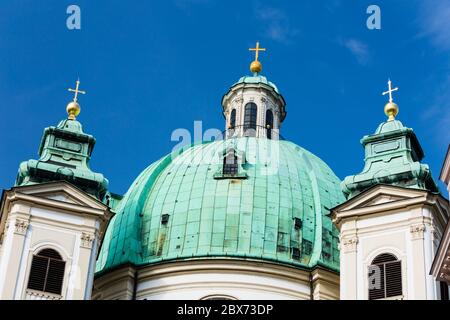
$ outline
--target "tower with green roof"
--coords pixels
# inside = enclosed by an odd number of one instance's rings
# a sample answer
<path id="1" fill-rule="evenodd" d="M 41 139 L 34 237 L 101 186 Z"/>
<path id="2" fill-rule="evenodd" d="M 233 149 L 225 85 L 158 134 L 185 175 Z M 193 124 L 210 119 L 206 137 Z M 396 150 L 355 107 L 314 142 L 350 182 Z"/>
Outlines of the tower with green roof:
<path id="1" fill-rule="evenodd" d="M 340 180 L 320 158 L 293 143 L 280 138 L 280 127 L 286 116 L 285 101 L 277 87 L 260 74 L 262 67 L 256 56 L 251 66 L 252 75 L 243 77 L 229 89 L 222 99 L 223 114 L 226 121 L 225 140 L 195 143 L 165 156 L 153 163 L 138 176 L 120 202 L 114 206 L 115 215 L 110 222 L 96 265 L 95 298 L 151 299 L 176 298 L 200 299 L 213 297 L 247 298 L 323 298 L 338 299 L 339 248 L 339 235 L 329 216 L 330 209 L 344 201 L 344 196 L 340 189 Z M 257 45 L 256 52 L 263 50 Z"/>
<path id="2" fill-rule="evenodd" d="M 340 230 L 341 255 L 340 260 L 340 298 L 348 300 L 370 300 L 391 299 L 401 300 L 424 299 L 433 300 L 439 298 L 439 285 L 430 274 L 431 265 L 449 215 L 448 200 L 442 197 L 427 164 L 422 163 L 424 152 L 413 130 L 404 126 L 396 117 L 399 109 L 391 94 L 399 88 L 392 88 L 392 82 L 388 80 L 389 90 L 382 94 L 389 94 L 389 100 L 384 109 L 388 119 L 380 124 L 374 134 L 364 136 L 361 141 L 365 153 L 364 168 L 360 173 L 346 177 L 341 185 L 342 189 L 348 200 L 332 209 L 333 221 Z"/>
<path id="3" fill-rule="evenodd" d="M 16 181 L 16 186 L 36 184 L 46 182 L 64 180 L 78 187 L 84 191 L 100 200 L 103 200 L 108 191 L 108 180 L 100 173 L 93 172 L 90 168 L 89 164 L 96 140 L 92 135 L 83 132 L 82 124 L 76 120 L 76 116 L 80 113 L 80 106 L 77 101 L 77 97 L 79 93 L 86 93 L 79 90 L 79 79 L 77 82 L 76 89 L 68 89 L 75 92 L 74 99 L 67 106 L 68 118 L 60 121 L 58 125 L 45 128 L 38 151 L 39 156 L 39 160 L 29 160 L 21 163 L 19 169 Z"/>

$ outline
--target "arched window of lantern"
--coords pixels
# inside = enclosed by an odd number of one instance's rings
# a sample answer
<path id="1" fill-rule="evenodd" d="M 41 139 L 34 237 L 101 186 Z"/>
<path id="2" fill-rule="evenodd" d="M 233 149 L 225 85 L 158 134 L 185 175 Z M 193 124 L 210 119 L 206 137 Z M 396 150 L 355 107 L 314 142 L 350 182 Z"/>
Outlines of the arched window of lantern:
<path id="1" fill-rule="evenodd" d="M 236 109 L 234 109 L 231 111 L 230 120 L 230 129 L 234 129 L 236 125 Z"/>
<path id="2" fill-rule="evenodd" d="M 246 136 L 255 136 L 256 134 L 257 118 L 257 106 L 255 103 L 251 102 L 245 105 L 244 114 L 244 132 Z"/>
<path id="3" fill-rule="evenodd" d="M 267 138 L 270 139 L 272 138 L 273 120 L 273 113 L 269 108 L 266 112 L 266 122 Z"/>
<path id="4" fill-rule="evenodd" d="M 65 262 L 57 251 L 48 248 L 40 251 L 33 256 L 31 266 L 27 288 L 29 289 L 61 295 L 62 286 L 65 272 Z"/>
<path id="5" fill-rule="evenodd" d="M 369 300 L 373 300 L 389 298 L 400 296 L 402 295 L 402 272 L 401 261 L 396 258 L 393 254 L 388 253 L 384 253 L 375 257 L 369 267 L 368 273 L 369 287 Z"/>

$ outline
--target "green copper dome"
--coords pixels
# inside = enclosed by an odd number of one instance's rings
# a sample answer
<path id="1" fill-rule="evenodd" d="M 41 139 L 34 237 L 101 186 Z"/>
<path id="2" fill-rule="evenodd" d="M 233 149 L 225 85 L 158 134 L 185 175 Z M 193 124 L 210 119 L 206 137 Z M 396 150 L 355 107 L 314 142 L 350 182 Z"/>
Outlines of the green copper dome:
<path id="1" fill-rule="evenodd" d="M 123 198 L 114 209 L 116 213 L 110 222 L 97 262 L 96 272 L 101 273 L 124 264 L 145 265 L 166 261 L 223 257 L 266 260 L 308 269 L 320 265 L 332 270 L 339 270 L 338 232 L 329 217 L 329 209 L 345 201 L 339 186 L 340 181 L 327 165 L 319 158 L 291 142 L 244 137 L 189 146 L 167 156 L 152 164 L 139 175 Z M 223 173 L 223 155 L 233 149 L 238 159 L 238 173 L 232 176 Z"/>
<path id="2" fill-rule="evenodd" d="M 234 86 L 241 84 L 261 84 L 266 85 L 270 87 L 278 94 L 280 94 L 280 93 L 276 85 L 272 82 L 268 81 L 266 77 L 261 75 L 256 74 L 252 76 L 244 76 L 240 78 L 238 82 L 233 85 Z"/>

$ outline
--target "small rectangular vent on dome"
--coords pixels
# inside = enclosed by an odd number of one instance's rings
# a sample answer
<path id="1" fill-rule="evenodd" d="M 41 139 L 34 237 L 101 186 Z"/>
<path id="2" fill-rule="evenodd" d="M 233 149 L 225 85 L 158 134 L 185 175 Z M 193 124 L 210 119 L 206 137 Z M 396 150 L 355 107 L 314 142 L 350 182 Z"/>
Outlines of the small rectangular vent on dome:
<path id="1" fill-rule="evenodd" d="M 292 250 L 292 258 L 296 260 L 300 260 L 301 254 L 300 249 L 298 248 L 293 247 Z"/>
<path id="2" fill-rule="evenodd" d="M 305 255 L 310 255 L 312 251 L 312 242 L 308 240 L 304 239 L 302 241 L 302 245 L 303 251 Z"/>
<path id="3" fill-rule="evenodd" d="M 163 214 L 161 217 L 161 224 L 165 224 L 164 225 L 168 223 L 169 219 L 169 214 Z"/>
<path id="4" fill-rule="evenodd" d="M 297 231 L 298 230 L 302 228 L 302 220 L 300 218 L 296 217 L 294 219 L 294 227 Z"/>

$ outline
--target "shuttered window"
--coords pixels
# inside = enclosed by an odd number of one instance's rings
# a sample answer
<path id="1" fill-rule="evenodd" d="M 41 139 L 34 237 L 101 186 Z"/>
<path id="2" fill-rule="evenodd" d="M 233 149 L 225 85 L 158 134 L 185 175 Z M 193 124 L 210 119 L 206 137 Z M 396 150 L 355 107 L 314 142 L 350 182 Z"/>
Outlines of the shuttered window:
<path id="1" fill-rule="evenodd" d="M 61 294 L 62 285 L 64 277 L 65 265 L 65 261 L 63 261 L 59 253 L 51 249 L 45 249 L 33 256 L 28 284 L 28 289 L 36 290 L 56 294 Z"/>
<path id="2" fill-rule="evenodd" d="M 383 299 L 402 295 L 402 286 L 401 263 L 394 255 L 385 253 L 377 256 L 369 267 L 369 271 L 368 275 L 369 279 L 369 300 Z"/>

